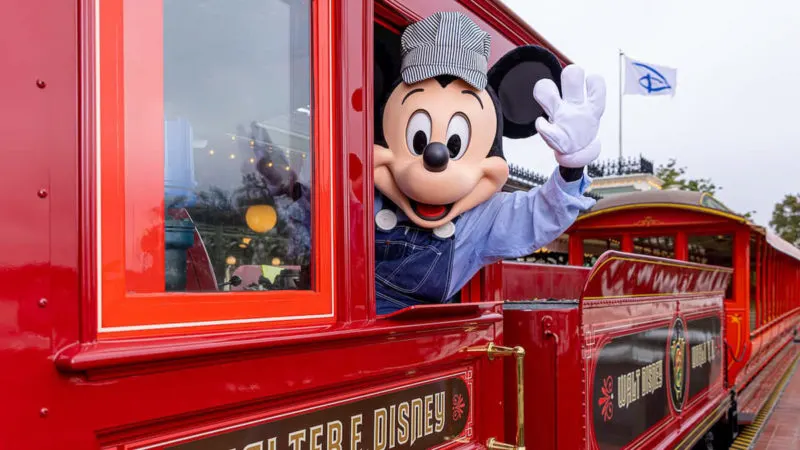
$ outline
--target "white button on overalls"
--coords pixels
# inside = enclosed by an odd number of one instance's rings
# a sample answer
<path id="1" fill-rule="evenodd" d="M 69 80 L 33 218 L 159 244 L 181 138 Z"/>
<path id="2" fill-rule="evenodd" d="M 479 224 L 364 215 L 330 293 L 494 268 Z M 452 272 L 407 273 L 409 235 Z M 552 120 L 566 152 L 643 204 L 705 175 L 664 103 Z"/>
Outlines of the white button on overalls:
<path id="1" fill-rule="evenodd" d="M 449 238 L 453 236 L 455 232 L 455 226 L 452 222 L 448 222 L 434 229 L 434 235 L 441 239 L 445 239 Z"/>
<path id="2" fill-rule="evenodd" d="M 395 228 L 398 222 L 396 214 L 391 210 L 387 209 L 383 209 L 377 213 L 375 217 L 375 221 L 376 225 L 381 231 L 388 232 Z"/>

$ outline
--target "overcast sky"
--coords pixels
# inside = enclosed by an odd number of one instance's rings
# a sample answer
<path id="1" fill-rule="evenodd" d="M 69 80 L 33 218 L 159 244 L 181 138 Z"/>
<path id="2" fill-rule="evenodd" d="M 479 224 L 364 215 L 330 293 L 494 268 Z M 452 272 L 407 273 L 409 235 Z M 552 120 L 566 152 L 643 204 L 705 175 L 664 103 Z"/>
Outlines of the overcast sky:
<path id="1" fill-rule="evenodd" d="M 715 196 L 729 207 L 740 212 L 756 210 L 755 222 L 768 226 L 774 204 L 787 193 L 800 191 L 800 51 L 800 4 L 790 1 L 692 0 L 673 0 L 668 2 L 616 0 L 602 2 L 586 0 L 505 0 L 506 4 L 573 61 L 589 71 L 604 76 L 607 84 L 607 105 L 600 129 L 604 158 L 617 157 L 619 129 L 619 48 L 632 58 L 677 69 L 677 90 L 674 98 L 627 96 L 623 97 L 623 153 L 629 156 L 641 154 L 661 165 L 673 156 L 694 177 L 710 178 L 724 189 Z M 536 142 L 507 143 L 506 150 L 510 162 L 527 166 L 549 175 L 555 165 L 552 155 L 537 136 Z"/>

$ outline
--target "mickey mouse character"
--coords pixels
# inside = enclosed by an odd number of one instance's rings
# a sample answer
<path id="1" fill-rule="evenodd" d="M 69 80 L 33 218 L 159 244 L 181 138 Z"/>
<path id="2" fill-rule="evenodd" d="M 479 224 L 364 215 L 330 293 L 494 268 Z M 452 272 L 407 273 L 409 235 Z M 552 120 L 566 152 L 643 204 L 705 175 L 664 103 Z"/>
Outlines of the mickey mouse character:
<path id="1" fill-rule="evenodd" d="M 605 104 L 605 83 L 597 75 L 584 79 L 584 71 L 573 64 L 563 70 L 555 56 L 539 46 L 521 46 L 504 55 L 487 73 L 491 37 L 462 13 L 440 12 L 409 26 L 401 36 L 402 56 L 401 76 L 388 90 L 380 107 L 374 151 L 376 272 L 377 313 L 387 314 L 412 305 L 448 303 L 480 268 L 499 260 L 524 256 L 553 241 L 573 223 L 580 211 L 591 207 L 595 201 L 582 195 L 591 182 L 582 169 L 598 157 L 601 145 L 596 135 Z M 554 151 L 559 167 L 544 185 L 528 192 L 500 193 L 510 173 L 502 149 L 503 137 L 515 139 L 531 137 L 538 132 Z"/>

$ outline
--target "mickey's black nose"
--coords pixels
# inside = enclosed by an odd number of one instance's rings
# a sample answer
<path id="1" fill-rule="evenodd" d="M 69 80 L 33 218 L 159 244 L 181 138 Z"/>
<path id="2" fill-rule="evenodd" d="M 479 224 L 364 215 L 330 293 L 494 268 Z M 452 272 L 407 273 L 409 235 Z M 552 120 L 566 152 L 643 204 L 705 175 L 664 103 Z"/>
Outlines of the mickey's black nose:
<path id="1" fill-rule="evenodd" d="M 423 152 L 423 158 L 424 166 L 428 171 L 435 172 L 440 172 L 446 169 L 449 159 L 449 153 L 447 147 L 441 143 L 435 142 L 430 142 L 425 148 Z"/>

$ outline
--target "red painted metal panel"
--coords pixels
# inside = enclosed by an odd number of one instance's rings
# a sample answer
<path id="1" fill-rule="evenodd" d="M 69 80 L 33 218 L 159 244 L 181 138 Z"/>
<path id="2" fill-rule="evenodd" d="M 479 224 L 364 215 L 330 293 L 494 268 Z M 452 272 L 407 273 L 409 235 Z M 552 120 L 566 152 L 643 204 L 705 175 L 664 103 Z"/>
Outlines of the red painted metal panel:
<path id="1" fill-rule="evenodd" d="M 583 233 L 593 231 L 603 232 L 624 229 L 640 231 L 659 229 L 674 232 L 676 227 L 687 229 L 691 228 L 695 229 L 720 225 L 731 225 L 731 221 L 725 217 L 710 215 L 695 211 L 678 208 L 672 208 L 668 206 L 654 206 L 631 209 L 625 209 L 618 211 L 612 211 L 601 214 L 580 219 L 569 229 L 568 234 L 577 231 Z"/>
<path id="2" fill-rule="evenodd" d="M 0 74 L 6 93 L 0 131 L 6 140 L 0 201 L 4 251 L 0 256 L 0 358 L 7 370 L 0 371 L 1 393 L 11 407 L 0 413 L 0 441 L 12 448 L 118 448 L 243 419 L 264 417 L 283 411 L 297 411 L 325 400 L 349 397 L 468 368 L 474 384 L 474 428 L 467 442 L 452 442 L 452 446 L 477 447 L 491 436 L 510 443 L 515 415 L 513 362 L 462 350 L 492 342 L 526 347 L 526 409 L 528 440 L 547 448 L 592 448 L 593 415 L 598 405 L 592 372 L 608 339 L 673 323 L 677 316 L 687 321 L 718 317 L 732 347 L 728 356 L 741 353 L 743 372 L 730 374 L 740 388 L 759 385 L 753 381 L 800 324 L 794 261 L 764 252 L 759 274 L 759 327 L 748 340 L 747 303 L 730 305 L 723 314 L 720 293 L 731 276 L 727 270 L 610 252 L 593 269 L 500 262 L 484 269 L 465 295 L 472 304 L 432 312 L 415 310 L 391 320 L 375 320 L 373 298 L 371 147 L 373 107 L 371 81 L 373 2 L 347 0 L 337 3 L 337 64 L 331 101 L 336 105 L 334 139 L 342 149 L 333 160 L 336 202 L 344 207 L 336 220 L 337 308 L 341 313 L 336 324 L 303 328 L 139 340 L 95 342 L 94 253 L 92 191 L 93 168 L 85 156 L 93 151 L 94 125 L 78 100 L 92 100 L 92 68 L 80 66 L 79 54 L 91 54 L 90 23 L 93 1 L 10 0 L 0 9 L 0 41 L 31 44 L 4 46 L 9 69 Z M 414 2 L 397 5 L 400 17 L 418 17 L 443 8 L 464 10 L 482 25 L 494 27 L 494 61 L 512 46 L 525 42 L 546 43 L 505 9 L 484 0 Z M 713 417 L 725 404 L 724 376 L 719 373 L 705 389 L 691 391 L 683 408 L 651 430 L 646 442 L 669 448 L 692 435 L 704 417 Z M 650 221 L 644 210 L 597 217 L 578 233 L 663 226 L 710 230 L 719 228 L 721 221 L 685 211 Z M 580 308 L 569 302 L 529 302 L 535 298 L 581 299 Z M 570 238 L 570 250 L 582 258 L 581 240 Z M 744 277 L 738 274 L 736 292 L 748 292 Z M 498 304 L 480 302 L 512 300 L 502 315 Z M 732 326 L 738 314 L 743 328 Z"/>
<path id="3" fill-rule="evenodd" d="M 583 238 L 623 235 L 623 249 L 627 249 L 624 235 L 628 233 L 658 235 L 667 231 L 675 235 L 675 257 L 679 260 L 685 259 L 685 235 L 700 233 L 734 234 L 733 264 L 734 268 L 732 279 L 733 297 L 725 302 L 724 326 L 727 385 L 741 393 L 754 380 L 775 357 L 775 351 L 783 345 L 798 324 L 800 300 L 790 294 L 800 289 L 800 279 L 791 277 L 800 267 L 793 259 L 779 253 L 763 236 L 761 231 L 725 215 L 719 215 L 681 205 L 653 205 L 644 203 L 582 217 L 568 231 L 570 238 L 570 264 L 582 264 L 582 249 L 577 245 Z M 588 288 L 600 303 L 614 304 L 610 297 L 617 291 L 633 292 L 638 289 L 632 281 L 644 276 L 641 271 L 627 268 L 617 261 L 619 274 L 626 274 L 631 278 L 609 274 L 601 283 L 591 275 Z M 755 286 L 751 286 L 751 255 L 755 266 Z M 609 309 L 607 313 L 611 318 L 623 313 L 621 309 Z M 755 314 L 755 330 L 750 327 L 750 313 Z M 755 246 L 751 250 L 749 243 L 755 237 Z M 676 272 L 666 279 L 675 281 Z M 599 268 L 603 262 L 599 261 L 595 267 Z M 756 295 L 751 303 L 749 295 Z"/>
<path id="4" fill-rule="evenodd" d="M 337 254 L 342 276 L 338 283 L 337 298 L 337 309 L 342 315 L 339 319 L 344 322 L 365 322 L 375 317 L 374 288 L 373 221 L 366 219 L 372 217 L 374 188 L 371 182 L 373 143 L 374 92 L 372 88 L 373 65 L 369 63 L 373 58 L 373 2 L 367 1 L 343 0 L 341 4 L 341 23 L 335 25 L 335 32 L 341 36 L 340 47 L 340 63 L 341 77 L 340 96 L 337 100 L 341 110 L 337 137 L 342 143 L 341 147 L 345 153 L 339 166 L 343 169 L 341 173 L 335 173 L 336 179 L 342 186 L 343 221 L 337 223 L 338 234 L 347 245 L 348 249 Z"/>
<path id="5" fill-rule="evenodd" d="M 601 299 L 606 303 L 614 298 L 633 297 L 655 297 L 667 295 L 693 295 L 700 294 L 713 295 L 724 291 L 731 278 L 731 269 L 710 266 L 641 255 L 632 255 L 609 251 L 600 257 L 589 275 L 584 293 L 584 299 Z"/>
<path id="6" fill-rule="evenodd" d="M 732 273 L 727 269 L 641 256 L 609 252 L 599 259 L 590 276 L 581 304 L 581 330 L 584 340 L 587 381 L 587 438 L 590 448 L 597 448 L 601 441 L 615 445 L 648 448 L 681 448 L 700 438 L 696 431 L 706 417 L 718 417 L 726 411 L 727 393 L 724 376 L 724 312 L 722 296 Z M 677 362 L 683 362 L 682 369 L 676 372 Z M 681 353 L 675 353 L 675 345 L 679 346 Z M 640 424 L 639 417 L 649 418 Z"/>
<path id="7" fill-rule="evenodd" d="M 614 252 L 609 252 L 600 259 L 590 273 L 574 267 L 585 289 L 579 294 L 580 302 L 516 301 L 506 303 L 504 311 L 504 340 L 507 345 L 522 345 L 526 351 L 525 400 L 526 434 L 536 436 L 536 448 L 600 448 L 598 441 L 605 438 L 605 446 L 651 448 L 681 448 L 698 440 L 711 423 L 727 412 L 728 396 L 724 374 L 724 312 L 722 296 L 732 273 L 727 269 Z M 668 351 L 668 340 L 677 335 L 677 323 L 686 342 L 682 348 L 685 371 L 681 371 L 683 400 L 676 407 L 670 383 L 675 376 L 669 365 L 674 355 Z M 659 397 L 661 403 L 649 407 L 661 408 L 665 415 L 627 438 L 612 435 L 620 430 L 634 429 L 643 417 L 653 417 L 653 412 L 627 413 L 628 404 L 646 404 Z M 510 278 L 535 279 L 556 273 L 549 268 L 535 265 L 504 263 L 503 284 Z M 635 381 L 636 394 L 620 389 L 626 375 Z M 506 384 L 506 404 L 511 402 L 515 392 Z M 604 427 L 618 430 L 600 436 L 595 432 Z M 661 355 L 643 365 L 643 358 L 652 358 L 660 345 Z M 633 359 L 618 359 L 620 350 Z M 610 445 L 608 439 L 623 439 Z"/>
<path id="8" fill-rule="evenodd" d="M 446 10 L 460 12 L 471 18 L 478 26 L 492 34 L 492 49 L 489 60 L 490 66 L 506 53 L 517 46 L 527 44 L 540 45 L 547 48 L 557 56 L 563 65 L 571 64 L 570 60 L 526 24 L 510 10 L 498 2 L 490 0 L 459 0 L 455 2 L 448 2 Z M 383 0 L 389 6 L 408 22 L 420 19 L 443 9 L 443 3 L 420 0 L 402 1 L 394 0 Z"/>
<path id="9" fill-rule="evenodd" d="M 346 396 L 451 370 L 471 367 L 475 385 L 474 402 L 475 425 L 469 440 L 451 445 L 471 448 L 493 436 L 504 441 L 503 363 L 479 353 L 465 354 L 463 348 L 502 341 L 502 319 L 498 305 L 479 305 L 473 315 L 409 320 L 375 320 L 372 289 L 371 152 L 371 61 L 372 2 L 341 1 L 342 23 L 332 24 L 341 37 L 335 91 L 329 100 L 337 105 L 335 137 L 346 151 L 336 155 L 334 185 L 345 209 L 337 218 L 337 306 L 343 313 L 335 325 L 251 332 L 96 342 L 94 243 L 93 191 L 91 155 L 95 133 L 91 112 L 78 107 L 81 99 L 92 105 L 93 73 L 91 61 L 78 58 L 92 53 L 92 1 L 10 1 L 0 6 L 1 42 L 30 43 L 6 47 L 6 59 L 16 67 L 0 74 L 0 80 L 8 88 L 0 128 L 8 144 L 2 180 L 6 195 L 0 196 L 4 217 L 0 275 L 4 288 L 0 293 L 0 359 L 9 370 L 0 371 L 2 394 L 10 406 L 0 413 L 0 442 L 10 447 L 90 449 L 170 435 L 239 418 L 261 416 L 279 410 L 298 410 L 327 397 Z"/>
<path id="10" fill-rule="evenodd" d="M 565 266 L 548 265 L 503 261 L 502 266 L 503 300 L 510 301 L 545 299 L 579 299 L 590 270 L 589 268 Z"/>
<path id="11" fill-rule="evenodd" d="M 525 403 L 525 433 L 528 447 L 539 450 L 576 449 L 585 448 L 585 407 L 583 399 L 585 380 L 581 365 L 581 340 L 578 334 L 579 324 L 577 302 L 567 302 L 556 304 L 549 302 L 531 302 L 523 301 L 508 305 L 504 312 L 505 344 L 512 346 L 521 346 L 526 350 L 524 387 L 526 392 Z M 507 406 L 506 414 L 513 418 L 516 413 L 516 391 L 513 384 L 507 382 L 505 399 Z M 507 362 L 506 371 L 513 370 L 512 362 Z M 513 432 L 508 419 L 506 434 Z"/>

